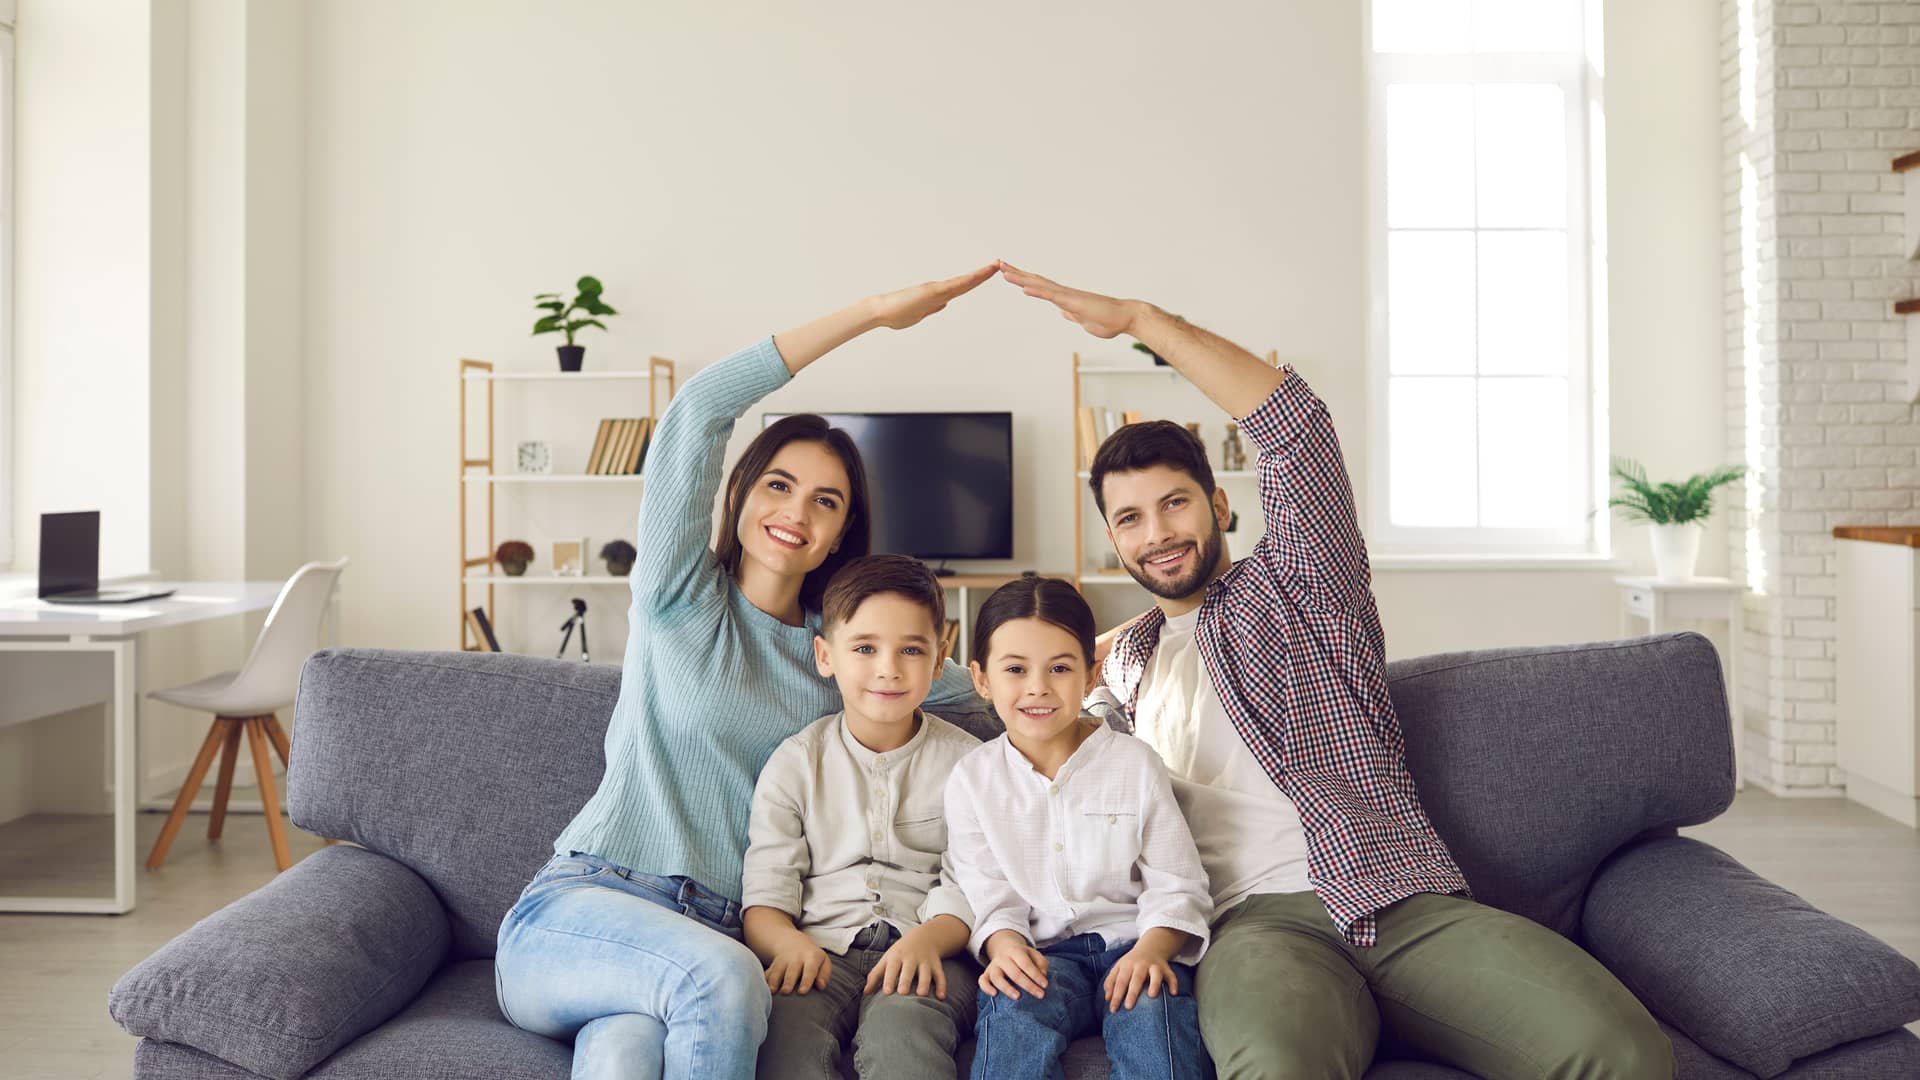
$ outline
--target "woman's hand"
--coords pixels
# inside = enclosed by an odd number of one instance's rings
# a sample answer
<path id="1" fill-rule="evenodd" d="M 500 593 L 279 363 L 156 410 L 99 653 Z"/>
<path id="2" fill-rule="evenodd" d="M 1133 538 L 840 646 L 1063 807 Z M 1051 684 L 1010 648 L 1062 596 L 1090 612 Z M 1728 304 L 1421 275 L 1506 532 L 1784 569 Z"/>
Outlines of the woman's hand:
<path id="1" fill-rule="evenodd" d="M 1045 997 L 1047 958 L 1030 944 L 1024 936 L 1013 930 L 1001 930 L 988 939 L 985 949 L 990 962 L 978 980 L 979 988 L 991 997 L 1005 991 L 1013 1000 L 1019 1000 L 1021 989 L 1038 997 Z"/>
<path id="2" fill-rule="evenodd" d="M 911 327 L 930 315 L 943 309 L 950 301 L 982 284 L 1001 268 L 997 262 L 980 268 L 970 273 L 938 281 L 928 282 L 871 297 L 875 324 L 897 330 Z"/>

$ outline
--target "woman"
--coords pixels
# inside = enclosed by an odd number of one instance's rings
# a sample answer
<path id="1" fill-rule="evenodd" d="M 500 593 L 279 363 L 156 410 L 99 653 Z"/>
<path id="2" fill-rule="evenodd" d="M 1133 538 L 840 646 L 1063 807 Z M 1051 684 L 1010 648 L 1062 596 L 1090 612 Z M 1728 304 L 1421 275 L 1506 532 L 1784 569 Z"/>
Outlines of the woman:
<path id="1" fill-rule="evenodd" d="M 667 409 L 649 452 L 621 690 L 605 739 L 606 770 L 599 789 L 555 842 L 555 856 L 534 878 L 500 927 L 496 960 L 497 995 L 504 1015 L 523 1029 L 574 1042 L 575 1077 L 751 1078 L 770 1002 L 758 961 L 739 939 L 741 857 L 755 777 L 774 747 L 806 723 L 841 708 L 836 686 L 816 672 L 813 651 L 820 592 L 838 564 L 867 552 L 870 517 L 863 468 L 851 440 L 816 417 L 791 417 L 768 428 L 745 451 L 728 479 L 725 521 L 714 550 L 707 548 L 707 527 L 728 434 L 742 413 L 828 351 L 875 327 L 908 328 L 994 275 L 993 263 L 967 275 L 879 295 L 762 341 L 696 374 Z M 949 662 L 927 705 L 971 701 L 973 688 L 964 670 Z"/>

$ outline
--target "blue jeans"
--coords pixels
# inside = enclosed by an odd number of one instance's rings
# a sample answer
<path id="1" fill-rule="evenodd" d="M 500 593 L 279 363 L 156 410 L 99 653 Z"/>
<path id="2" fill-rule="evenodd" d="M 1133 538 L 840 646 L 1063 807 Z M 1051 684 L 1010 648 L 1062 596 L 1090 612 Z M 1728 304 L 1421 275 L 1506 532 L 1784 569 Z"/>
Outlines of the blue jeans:
<path id="1" fill-rule="evenodd" d="M 551 859 L 530 883 L 500 925 L 495 962 L 497 999 L 505 1018 L 525 1030 L 574 1043 L 574 1078 L 669 1078 L 673 1080 L 751 1080 L 771 1003 L 759 961 L 740 941 L 739 905 L 685 878 L 657 876 L 625 869 L 589 855 L 573 853 Z"/>
<path id="2" fill-rule="evenodd" d="M 1132 947 L 1133 941 L 1109 947 L 1100 935 L 1083 933 L 1040 949 L 1049 961 L 1044 998 L 1023 992 L 1017 1001 L 1004 994 L 980 996 L 971 1080 L 1062 1080 L 1062 1056 L 1071 1040 L 1097 1031 L 1103 1037 L 1113 1080 L 1193 1080 L 1214 1075 L 1212 1065 L 1201 1041 L 1192 967 L 1172 964 L 1180 985 L 1178 996 L 1162 987 L 1158 997 L 1148 997 L 1143 989 L 1133 1008 L 1110 1012 L 1101 986 L 1111 968 Z"/>

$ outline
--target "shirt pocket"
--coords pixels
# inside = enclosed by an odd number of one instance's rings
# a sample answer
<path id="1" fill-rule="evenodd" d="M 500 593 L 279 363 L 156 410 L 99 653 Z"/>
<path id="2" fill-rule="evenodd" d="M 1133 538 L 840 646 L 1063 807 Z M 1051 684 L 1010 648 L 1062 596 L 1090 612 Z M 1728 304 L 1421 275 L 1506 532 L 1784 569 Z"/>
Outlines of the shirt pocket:
<path id="1" fill-rule="evenodd" d="M 933 868 L 937 869 L 939 857 L 947 848 L 947 829 L 944 814 L 928 817 L 904 818 L 894 820 L 894 828 L 896 835 L 903 846 L 909 850 L 901 854 L 917 863 L 931 862 Z M 925 872 L 929 868 L 920 864 L 910 868 Z"/>
<path id="2" fill-rule="evenodd" d="M 1080 813 L 1079 834 L 1080 845 L 1089 864 L 1085 869 L 1087 877 L 1094 881 L 1130 880 L 1135 863 L 1141 854 L 1140 817 L 1135 810 L 1087 810 Z"/>

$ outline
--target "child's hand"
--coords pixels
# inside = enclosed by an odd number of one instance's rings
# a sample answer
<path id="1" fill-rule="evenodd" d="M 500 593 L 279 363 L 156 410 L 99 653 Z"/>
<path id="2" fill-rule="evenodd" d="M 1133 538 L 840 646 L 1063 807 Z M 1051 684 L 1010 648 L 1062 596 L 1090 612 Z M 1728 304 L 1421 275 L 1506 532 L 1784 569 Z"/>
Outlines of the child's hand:
<path id="1" fill-rule="evenodd" d="M 770 990 L 777 994 L 797 993 L 803 996 L 816 988 L 823 989 L 827 986 L 832 967 L 830 959 L 824 951 L 802 934 L 795 933 L 793 940 L 777 952 L 767 967 L 765 979 Z"/>
<path id="2" fill-rule="evenodd" d="M 1005 991 L 1013 1000 L 1019 1000 L 1022 988 L 1036 997 L 1044 997 L 1047 980 L 1048 959 L 1015 930 L 1001 930 L 989 939 L 985 949 L 990 962 L 978 980 L 979 988 L 991 997 Z"/>
<path id="3" fill-rule="evenodd" d="M 1149 997 L 1157 997 L 1161 986 L 1165 985 L 1170 994 L 1178 995 L 1178 982 L 1169 960 L 1185 943 L 1188 934 L 1162 927 L 1155 927 L 1148 930 L 1135 945 L 1114 964 L 1102 986 L 1111 1012 L 1117 1012 L 1120 1007 L 1133 1008 L 1144 986 Z"/>
<path id="4" fill-rule="evenodd" d="M 934 997 L 943 1001 L 946 997 L 946 981 L 940 952 L 922 926 L 918 927 L 895 940 L 867 976 L 864 993 L 903 994 L 912 993 L 925 998 L 932 989 Z"/>

